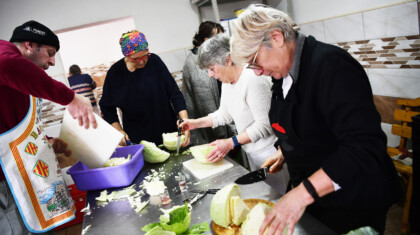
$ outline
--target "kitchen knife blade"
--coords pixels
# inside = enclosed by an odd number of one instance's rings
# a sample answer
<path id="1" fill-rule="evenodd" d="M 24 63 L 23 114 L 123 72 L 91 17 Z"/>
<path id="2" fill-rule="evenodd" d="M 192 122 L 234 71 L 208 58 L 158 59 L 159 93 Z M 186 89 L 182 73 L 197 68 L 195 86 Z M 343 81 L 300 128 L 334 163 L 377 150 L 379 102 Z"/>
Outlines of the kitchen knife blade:
<path id="1" fill-rule="evenodd" d="M 178 128 L 178 132 L 177 147 L 177 154 L 179 154 L 180 145 L 182 132 L 182 128 L 180 127 Z M 179 119 L 179 124 L 177 125 L 179 125 L 184 121 L 181 119 Z"/>
<path id="2" fill-rule="evenodd" d="M 266 179 L 266 176 L 268 172 L 271 165 L 264 168 L 259 169 L 255 171 L 253 171 L 247 174 L 242 176 L 235 180 L 235 183 L 238 184 L 250 184 L 262 181 Z"/>

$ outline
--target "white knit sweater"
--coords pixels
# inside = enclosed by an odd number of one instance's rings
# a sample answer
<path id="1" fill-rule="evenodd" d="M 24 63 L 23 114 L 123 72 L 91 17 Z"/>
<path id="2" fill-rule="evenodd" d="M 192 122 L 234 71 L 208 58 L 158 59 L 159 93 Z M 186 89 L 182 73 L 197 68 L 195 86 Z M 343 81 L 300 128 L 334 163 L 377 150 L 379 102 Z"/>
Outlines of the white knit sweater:
<path id="1" fill-rule="evenodd" d="M 213 121 L 213 128 L 230 123 L 234 120 L 238 133 L 240 134 L 246 131 L 252 142 L 242 146 L 245 152 L 250 153 L 255 153 L 270 145 L 274 145 L 277 138 L 274 134 L 270 125 L 268 114 L 271 103 L 271 87 L 272 85 L 271 78 L 267 76 L 256 76 L 252 70 L 244 68 L 236 84 L 223 83 L 222 88 L 221 103 L 219 109 L 213 113 L 209 114 Z"/>

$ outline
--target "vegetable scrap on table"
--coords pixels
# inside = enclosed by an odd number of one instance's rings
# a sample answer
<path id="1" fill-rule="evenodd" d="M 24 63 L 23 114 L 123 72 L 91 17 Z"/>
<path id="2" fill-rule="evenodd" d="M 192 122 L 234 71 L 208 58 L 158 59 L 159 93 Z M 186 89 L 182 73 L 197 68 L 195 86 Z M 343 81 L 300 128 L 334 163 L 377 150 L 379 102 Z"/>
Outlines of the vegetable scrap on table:
<path id="1" fill-rule="evenodd" d="M 190 226 L 191 222 L 191 209 L 189 208 L 187 202 L 182 206 L 175 206 L 168 210 L 162 209 L 163 215 L 161 214 L 159 223 L 151 223 L 143 227 L 142 230 L 147 233 L 144 235 L 161 235 L 165 234 L 169 235 L 182 234 L 186 235 L 191 234 L 202 234 L 210 230 L 209 225 L 205 222 L 198 224 Z"/>

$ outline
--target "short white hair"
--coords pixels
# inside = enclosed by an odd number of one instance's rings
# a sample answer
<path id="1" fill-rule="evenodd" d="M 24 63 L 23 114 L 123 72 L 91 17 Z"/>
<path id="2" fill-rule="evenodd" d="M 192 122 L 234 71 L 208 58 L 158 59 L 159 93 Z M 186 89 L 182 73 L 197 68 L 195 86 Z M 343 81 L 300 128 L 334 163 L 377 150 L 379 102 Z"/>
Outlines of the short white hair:
<path id="1" fill-rule="evenodd" d="M 198 49 L 198 57 L 197 62 L 198 66 L 202 69 L 206 69 L 213 65 L 217 65 L 216 64 L 225 66 L 225 64 L 230 53 L 230 39 L 228 35 L 224 34 L 217 34 L 204 42 Z"/>
<path id="2" fill-rule="evenodd" d="M 233 62 L 239 65 L 243 65 L 250 62 L 258 49 L 261 45 L 267 46 L 271 48 L 270 40 L 271 32 L 279 30 L 283 33 L 286 42 L 292 41 L 296 41 L 296 34 L 299 28 L 287 14 L 279 10 L 260 4 L 252 4 L 247 7 L 245 11 L 239 15 L 238 19 L 234 23 L 234 28 L 232 32 L 231 43 L 231 55 Z"/>

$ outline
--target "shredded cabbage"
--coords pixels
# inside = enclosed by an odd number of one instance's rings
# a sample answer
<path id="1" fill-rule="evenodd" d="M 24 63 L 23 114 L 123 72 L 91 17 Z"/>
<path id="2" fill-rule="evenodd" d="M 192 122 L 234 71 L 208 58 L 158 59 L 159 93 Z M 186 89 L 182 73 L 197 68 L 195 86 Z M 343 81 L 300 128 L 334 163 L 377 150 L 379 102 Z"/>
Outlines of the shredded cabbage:
<path id="1" fill-rule="evenodd" d="M 131 159 L 131 154 L 129 154 L 127 158 L 123 157 L 119 157 L 111 158 L 104 164 L 104 167 L 116 166 L 124 164 L 130 161 Z"/>

